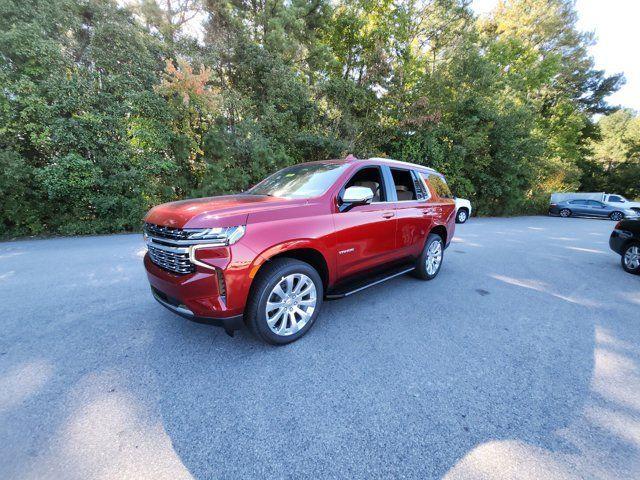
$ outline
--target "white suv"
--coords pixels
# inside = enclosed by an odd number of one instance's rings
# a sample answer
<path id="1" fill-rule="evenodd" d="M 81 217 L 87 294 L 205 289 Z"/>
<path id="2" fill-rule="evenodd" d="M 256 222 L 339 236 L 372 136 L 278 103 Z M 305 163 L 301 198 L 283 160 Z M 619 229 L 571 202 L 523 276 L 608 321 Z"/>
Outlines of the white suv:
<path id="1" fill-rule="evenodd" d="M 472 210 L 470 201 L 466 199 L 462 199 L 454 196 L 455 201 L 456 215 L 456 223 L 465 223 L 470 216 Z"/>

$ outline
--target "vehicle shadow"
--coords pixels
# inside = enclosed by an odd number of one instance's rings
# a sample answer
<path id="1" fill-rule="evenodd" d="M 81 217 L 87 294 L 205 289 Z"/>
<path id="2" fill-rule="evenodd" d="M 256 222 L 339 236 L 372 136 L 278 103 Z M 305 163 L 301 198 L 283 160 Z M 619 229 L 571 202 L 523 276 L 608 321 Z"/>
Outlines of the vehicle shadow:
<path id="1" fill-rule="evenodd" d="M 167 324 L 168 331 L 158 335 L 154 347 L 163 352 L 189 351 L 188 357 L 162 359 L 154 365 L 163 393 L 160 403 L 164 426 L 181 460 L 196 478 L 222 477 L 230 478 L 262 476 L 273 478 L 315 475 L 322 477 L 441 477 L 471 450 L 483 442 L 515 438 L 528 443 L 571 452 L 572 444 L 553 437 L 553 432 L 569 425 L 584 399 L 593 366 L 594 330 L 583 325 L 539 328 L 540 317 L 514 311 L 517 322 L 505 322 L 483 312 L 483 307 L 476 305 L 474 316 L 463 312 L 438 315 L 447 305 L 415 295 L 407 299 L 407 291 L 423 291 L 424 284 L 406 278 L 349 299 L 325 304 L 324 315 L 309 335 L 296 344 L 279 348 L 265 346 L 244 332 L 233 340 L 187 325 Z M 556 306 L 556 315 L 573 316 L 576 305 Z M 202 343 L 202 335 L 214 338 Z"/>

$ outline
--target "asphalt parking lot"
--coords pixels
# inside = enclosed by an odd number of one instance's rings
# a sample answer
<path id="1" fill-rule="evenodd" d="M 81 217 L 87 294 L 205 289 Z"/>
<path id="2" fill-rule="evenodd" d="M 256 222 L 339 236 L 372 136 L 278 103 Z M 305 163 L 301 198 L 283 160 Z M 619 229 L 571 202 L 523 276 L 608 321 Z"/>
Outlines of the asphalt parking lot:
<path id="1" fill-rule="evenodd" d="M 324 303 L 324 312 L 310 333 L 296 344 L 278 348 L 262 344 L 245 331 L 230 339 L 222 330 L 185 321 L 164 310 L 151 297 L 142 265 L 143 243 L 137 234 L 0 243 L 0 298 L 2 302 L 0 346 L 0 479 L 222 478 L 611 478 L 639 478 L 640 466 L 640 278 L 625 273 L 607 243 L 614 222 L 600 220 L 522 217 L 474 219 L 458 228 L 438 279 L 424 283 L 406 275 L 343 300 Z"/>

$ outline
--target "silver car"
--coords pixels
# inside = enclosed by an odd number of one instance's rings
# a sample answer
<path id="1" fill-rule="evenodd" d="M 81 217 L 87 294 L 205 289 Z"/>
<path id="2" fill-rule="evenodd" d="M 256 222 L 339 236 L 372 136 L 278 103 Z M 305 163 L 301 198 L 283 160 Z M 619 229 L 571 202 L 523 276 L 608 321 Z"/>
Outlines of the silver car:
<path id="1" fill-rule="evenodd" d="M 612 206 L 596 200 L 584 199 L 577 199 L 573 200 L 568 200 L 549 205 L 549 214 L 554 215 L 559 215 L 562 217 L 578 216 L 589 217 L 606 217 L 616 221 L 622 220 L 624 218 L 637 218 L 638 214 L 634 210 Z"/>

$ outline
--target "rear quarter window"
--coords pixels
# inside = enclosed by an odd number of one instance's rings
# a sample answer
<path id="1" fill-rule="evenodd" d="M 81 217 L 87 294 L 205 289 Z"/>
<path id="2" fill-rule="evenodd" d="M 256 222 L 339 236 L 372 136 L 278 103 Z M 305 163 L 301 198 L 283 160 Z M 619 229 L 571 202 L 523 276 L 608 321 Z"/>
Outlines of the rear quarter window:
<path id="1" fill-rule="evenodd" d="M 431 187 L 439 198 L 448 199 L 453 199 L 454 197 L 443 176 L 433 173 L 425 174 L 427 173 L 421 173 L 423 178 Z"/>

